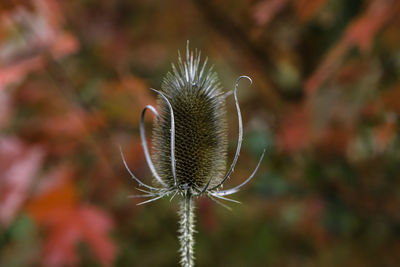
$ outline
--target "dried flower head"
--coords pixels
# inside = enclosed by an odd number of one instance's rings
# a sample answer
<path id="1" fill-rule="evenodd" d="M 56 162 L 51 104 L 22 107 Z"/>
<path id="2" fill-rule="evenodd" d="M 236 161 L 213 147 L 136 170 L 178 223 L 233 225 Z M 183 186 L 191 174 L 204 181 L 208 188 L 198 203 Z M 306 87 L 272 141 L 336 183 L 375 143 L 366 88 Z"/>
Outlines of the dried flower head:
<path id="1" fill-rule="evenodd" d="M 228 171 L 225 174 L 225 169 L 227 154 L 227 130 L 225 106 L 225 100 L 232 92 L 223 94 L 217 75 L 211 68 L 207 68 L 207 58 L 201 65 L 200 58 L 200 51 L 190 52 L 188 43 L 184 61 L 179 53 L 178 67 L 172 64 L 172 72 L 167 73 L 160 90 L 151 89 L 158 94 L 158 101 L 159 113 L 154 107 L 149 105 L 145 107 L 141 115 L 140 128 L 141 140 L 146 160 L 157 185 L 151 186 L 144 183 L 132 174 L 128 167 L 121 149 L 121 155 L 126 168 L 134 180 L 145 189 L 137 188 L 146 194 L 131 197 L 151 197 L 151 199 L 142 202 L 137 205 L 148 203 L 169 195 L 174 196 L 178 194 L 182 196 L 180 216 L 181 266 L 193 266 L 193 236 L 194 228 L 193 197 L 205 195 L 214 201 L 226 207 L 219 199 L 235 202 L 237 201 L 224 197 L 237 192 L 253 178 L 260 165 L 264 155 L 264 151 L 254 171 L 243 183 L 231 189 L 221 190 L 222 186 L 232 173 L 236 164 L 240 152 L 243 134 L 242 119 L 237 97 L 238 82 L 243 78 L 253 81 L 247 76 L 241 76 L 237 79 L 233 93 L 238 116 L 239 134 L 236 153 Z M 155 126 L 153 132 L 153 147 L 151 156 L 147 145 L 144 124 L 144 116 L 148 109 L 156 115 Z"/>

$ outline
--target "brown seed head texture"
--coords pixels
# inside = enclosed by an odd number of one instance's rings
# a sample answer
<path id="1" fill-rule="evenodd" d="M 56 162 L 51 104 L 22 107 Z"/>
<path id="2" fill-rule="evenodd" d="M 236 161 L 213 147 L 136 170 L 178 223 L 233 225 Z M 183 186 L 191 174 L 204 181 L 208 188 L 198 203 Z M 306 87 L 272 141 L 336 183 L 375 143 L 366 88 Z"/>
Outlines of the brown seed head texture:
<path id="1" fill-rule="evenodd" d="M 185 61 L 179 56 L 178 69 L 172 63 L 172 72 L 167 73 L 163 81 L 161 91 L 168 99 L 172 107 L 175 119 L 175 155 L 177 184 L 179 187 L 202 188 L 211 180 L 210 186 L 216 186 L 223 178 L 226 165 L 227 149 L 227 131 L 225 101 L 217 75 L 211 68 L 206 69 L 207 59 L 200 65 L 200 54 L 196 50 L 194 54 L 187 48 Z M 171 115 L 166 102 L 159 95 L 158 102 L 160 121 L 155 124 L 153 131 L 153 150 L 152 157 L 155 163 L 155 168 L 164 181 L 170 186 L 174 186 L 174 180 L 171 169 Z"/>

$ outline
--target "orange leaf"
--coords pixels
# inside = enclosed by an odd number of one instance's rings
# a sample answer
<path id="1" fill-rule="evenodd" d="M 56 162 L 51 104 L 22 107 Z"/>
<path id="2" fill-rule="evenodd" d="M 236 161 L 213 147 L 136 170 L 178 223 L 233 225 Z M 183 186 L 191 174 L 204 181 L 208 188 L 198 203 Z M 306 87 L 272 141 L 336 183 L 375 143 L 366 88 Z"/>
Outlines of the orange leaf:
<path id="1" fill-rule="evenodd" d="M 294 0 L 294 4 L 297 16 L 298 16 L 299 20 L 303 22 L 306 21 L 315 15 L 325 2 L 325 0 Z"/>
<path id="2" fill-rule="evenodd" d="M 77 195 L 75 186 L 72 181 L 73 173 L 67 166 L 57 168 L 46 177 L 44 179 L 46 183 L 42 183 L 42 187 L 39 193 L 27 205 L 27 210 L 36 221 L 41 224 L 45 224 L 49 225 L 53 224 L 57 224 L 59 220 L 62 220 L 67 210 L 69 210 L 77 205 Z"/>
<path id="3" fill-rule="evenodd" d="M 400 101 L 399 103 L 400 95 L 400 84 L 397 84 L 394 88 L 384 91 L 382 95 L 382 99 L 384 106 L 387 111 L 396 112 L 394 113 L 400 114 Z"/>
<path id="4" fill-rule="evenodd" d="M 396 134 L 397 128 L 394 118 L 393 120 L 389 120 L 385 123 L 374 130 L 375 140 L 377 151 L 381 152 L 385 151 L 388 146 L 395 136 Z"/>
<path id="5" fill-rule="evenodd" d="M 42 189 L 34 199 L 28 204 L 27 209 L 36 222 L 48 229 L 48 233 L 43 250 L 43 256 L 42 261 L 45 266 L 54 266 L 77 265 L 78 259 L 75 247 L 79 241 L 85 241 L 96 256 L 97 259 L 104 265 L 110 266 L 114 258 L 116 250 L 115 246 L 108 236 L 108 232 L 112 229 L 112 220 L 108 215 L 92 205 L 79 203 L 75 185 L 72 179 L 74 174 L 68 166 L 64 166 L 55 170 L 46 180 L 51 180 Z"/>

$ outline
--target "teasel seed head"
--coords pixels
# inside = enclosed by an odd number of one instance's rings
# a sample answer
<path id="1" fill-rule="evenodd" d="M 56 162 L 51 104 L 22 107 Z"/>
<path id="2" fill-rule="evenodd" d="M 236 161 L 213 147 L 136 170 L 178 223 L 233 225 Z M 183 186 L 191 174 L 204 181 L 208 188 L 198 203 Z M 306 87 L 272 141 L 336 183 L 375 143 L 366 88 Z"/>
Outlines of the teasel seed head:
<path id="1" fill-rule="evenodd" d="M 223 93 L 216 74 L 211 68 L 207 68 L 207 59 L 201 64 L 199 51 L 190 52 L 188 42 L 185 60 L 179 55 L 178 67 L 172 64 L 172 72 L 167 73 L 160 91 L 153 89 L 158 95 L 157 103 L 159 110 L 150 105 L 146 106 L 142 112 L 140 122 L 140 132 L 142 145 L 147 163 L 153 176 L 158 184 L 154 186 L 145 184 L 132 173 L 127 164 L 121 148 L 121 155 L 124 164 L 130 175 L 142 188 L 137 188 L 145 194 L 130 197 L 150 197 L 152 198 L 137 204 L 142 205 L 170 195 L 174 196 L 180 194 L 181 198 L 179 239 L 180 243 L 181 263 L 182 267 L 192 267 L 194 263 L 194 204 L 193 199 L 198 196 L 205 195 L 222 206 L 227 207 L 216 198 L 233 202 L 239 202 L 225 197 L 237 192 L 253 178 L 259 167 L 263 158 L 265 150 L 252 174 L 243 182 L 239 185 L 230 189 L 221 190 L 222 186 L 232 173 L 239 157 L 243 136 L 243 124 L 237 96 L 237 89 L 240 80 L 244 78 L 252 82 L 248 76 L 240 76 L 237 80 L 233 92 L 238 119 L 238 139 L 235 155 L 226 174 L 225 172 L 227 153 L 227 130 L 225 104 L 225 100 L 232 92 Z M 153 133 L 153 146 L 151 155 L 147 145 L 144 123 L 145 113 L 148 109 L 155 114 L 156 118 Z"/>
<path id="2" fill-rule="evenodd" d="M 206 68 L 207 60 L 200 64 L 200 53 L 196 51 L 190 53 L 188 48 L 185 61 L 179 55 L 179 62 L 177 67 L 172 63 L 172 72 L 167 73 L 160 90 L 168 100 L 172 107 L 175 120 L 175 146 L 176 180 L 178 188 L 187 187 L 191 189 L 202 188 L 211 180 L 210 186 L 215 186 L 222 180 L 226 166 L 227 132 L 225 101 L 217 75 L 211 68 Z M 174 179 L 171 167 L 171 115 L 166 101 L 159 95 L 158 102 L 160 121 L 155 126 L 153 132 L 153 157 L 156 169 L 159 174 L 169 186 L 174 186 Z"/>
<path id="3" fill-rule="evenodd" d="M 137 178 L 129 169 L 121 148 L 121 157 L 126 168 L 131 176 L 143 189 L 139 189 L 147 194 L 132 197 L 155 197 L 138 204 L 144 204 L 161 198 L 168 195 L 195 196 L 205 195 L 216 201 L 213 197 L 235 202 L 224 197 L 237 192 L 253 178 L 259 167 L 263 158 L 265 150 L 252 174 L 241 184 L 231 189 L 221 190 L 222 186 L 232 173 L 239 157 L 243 136 L 243 124 L 237 94 L 238 84 L 241 79 L 252 81 L 248 76 L 240 76 L 236 81 L 234 90 L 223 93 L 216 73 L 212 69 L 207 67 L 207 59 L 202 63 L 199 51 L 190 51 L 188 41 L 184 60 L 178 51 L 178 66 L 172 65 L 172 71 L 167 74 L 163 81 L 161 90 L 151 89 L 158 94 L 157 102 L 159 110 L 150 105 L 146 106 L 142 112 L 140 122 L 140 132 L 142 145 L 147 163 L 158 185 L 153 186 L 147 185 Z M 227 129 L 225 105 L 226 98 L 233 93 L 238 119 L 238 139 L 235 155 L 227 172 L 225 172 L 227 153 Z M 150 154 L 147 144 L 144 123 L 145 113 L 148 109 L 155 114 L 156 118 L 153 133 L 153 139 L 152 154 Z"/>

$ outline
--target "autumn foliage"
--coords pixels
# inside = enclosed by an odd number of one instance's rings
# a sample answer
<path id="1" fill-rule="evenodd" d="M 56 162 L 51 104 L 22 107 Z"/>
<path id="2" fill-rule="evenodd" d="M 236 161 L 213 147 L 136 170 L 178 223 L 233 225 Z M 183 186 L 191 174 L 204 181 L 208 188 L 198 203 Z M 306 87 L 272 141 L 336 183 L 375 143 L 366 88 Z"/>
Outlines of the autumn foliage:
<path id="1" fill-rule="evenodd" d="M 255 166 L 257 158 L 266 146 L 267 153 L 257 176 L 240 197 L 245 204 L 232 206 L 234 213 L 227 213 L 205 198 L 198 200 L 197 266 L 397 266 L 400 261 L 400 134 L 400 0 L 349 0 L 165 1 L 114 1 L 4 0 L 0 4 L 0 266 L 176 266 L 178 245 L 174 237 L 176 232 L 176 201 L 163 200 L 146 206 L 136 206 L 139 200 L 127 198 L 137 193 L 136 186 L 124 169 L 118 147 L 123 147 L 129 165 L 136 175 L 152 183 L 138 138 L 139 114 L 147 104 L 156 105 L 155 96 L 149 89 L 159 87 L 171 61 L 176 61 L 178 49 L 183 50 L 187 39 L 207 57 L 219 75 L 225 91 L 231 90 L 235 80 L 241 74 L 252 76 L 253 87 L 238 89 L 245 125 L 244 150 L 230 182 L 236 185 Z M 228 114 L 231 159 L 236 140 L 237 125 L 232 98 L 228 98 Z M 145 125 L 150 131 L 152 120 L 150 115 Z"/>

